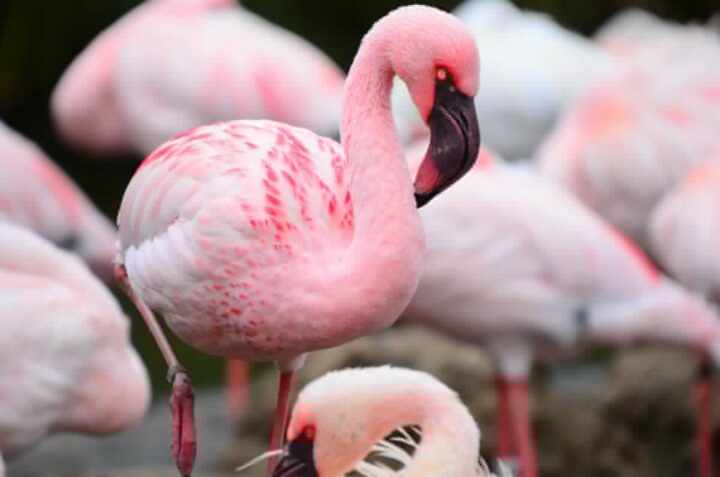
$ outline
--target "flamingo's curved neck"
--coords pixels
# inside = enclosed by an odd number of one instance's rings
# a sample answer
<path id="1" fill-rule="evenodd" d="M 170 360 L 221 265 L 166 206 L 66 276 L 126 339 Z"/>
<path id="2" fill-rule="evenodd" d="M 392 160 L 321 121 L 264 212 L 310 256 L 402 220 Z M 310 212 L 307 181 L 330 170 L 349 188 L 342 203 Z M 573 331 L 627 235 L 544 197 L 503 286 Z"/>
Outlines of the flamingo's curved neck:
<path id="1" fill-rule="evenodd" d="M 380 421 L 386 426 L 378 431 L 388 433 L 388 426 L 394 428 L 411 424 L 420 425 L 422 432 L 422 439 L 415 453 L 411 463 L 402 474 L 408 477 L 432 476 L 437 477 L 473 476 L 477 475 L 479 452 L 479 431 L 472 417 L 462 403 L 456 398 L 448 393 L 439 395 L 431 390 L 425 390 L 420 386 L 416 386 L 411 389 L 395 391 L 390 398 L 378 403 L 378 408 L 371 411 L 375 415 L 385 416 Z"/>
<path id="2" fill-rule="evenodd" d="M 353 63 L 347 79 L 340 130 L 343 144 L 352 176 L 350 190 L 354 209 L 355 231 L 348 251 L 344 278 L 357 299 L 363 300 L 369 317 L 374 314 L 378 330 L 387 326 L 399 316 L 415 288 L 420 271 L 424 239 L 421 222 L 416 210 L 411 180 L 392 118 L 390 100 L 393 72 L 385 53 L 384 40 L 377 37 L 365 39 Z"/>

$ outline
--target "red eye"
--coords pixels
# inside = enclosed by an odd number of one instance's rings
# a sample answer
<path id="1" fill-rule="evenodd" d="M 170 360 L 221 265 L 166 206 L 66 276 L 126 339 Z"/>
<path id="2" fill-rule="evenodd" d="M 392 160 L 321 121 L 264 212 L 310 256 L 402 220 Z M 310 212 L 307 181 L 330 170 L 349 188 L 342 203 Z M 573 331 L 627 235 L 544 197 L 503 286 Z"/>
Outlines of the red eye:
<path id="1" fill-rule="evenodd" d="M 436 79 L 440 81 L 444 81 L 447 80 L 448 76 L 448 72 L 446 68 L 444 67 L 437 67 L 435 73 Z"/>
<path id="2" fill-rule="evenodd" d="M 314 426 L 310 425 L 303 428 L 296 440 L 313 441 L 315 437 L 316 433 L 316 430 Z"/>

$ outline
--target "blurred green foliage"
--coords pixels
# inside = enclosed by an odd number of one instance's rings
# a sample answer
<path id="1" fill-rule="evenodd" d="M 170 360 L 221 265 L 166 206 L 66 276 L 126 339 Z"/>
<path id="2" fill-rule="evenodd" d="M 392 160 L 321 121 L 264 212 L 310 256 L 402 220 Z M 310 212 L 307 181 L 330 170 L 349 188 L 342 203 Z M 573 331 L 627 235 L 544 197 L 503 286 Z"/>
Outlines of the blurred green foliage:
<path id="1" fill-rule="evenodd" d="M 140 2 L 136 0 L 0 0 L 0 118 L 36 142 L 72 176 L 109 217 L 115 216 L 123 192 L 138 162 L 95 158 L 68 148 L 59 141 L 52 127 L 48 111 L 49 97 L 56 82 L 72 59 L 101 31 Z M 243 5 L 273 22 L 298 33 L 324 50 L 345 69 L 349 66 L 361 38 L 374 21 L 393 8 L 410 2 L 398 0 L 333 1 L 313 0 L 245 0 Z M 520 7 L 549 12 L 564 25 L 587 34 L 591 33 L 615 12 L 630 6 L 645 8 L 663 17 L 684 21 L 706 19 L 720 7 L 719 0 L 519 0 Z M 221 368 L 218 360 L 204 356 L 179 344 L 181 358 L 190 370 L 197 383 L 218 382 Z M 161 385 L 164 367 L 143 325 L 135 318 L 134 337 L 151 369 L 155 385 Z M 449 11 L 458 4 L 458 0 L 437 0 L 427 3 Z M 125 309 L 130 310 L 128 302 L 124 301 Z"/>

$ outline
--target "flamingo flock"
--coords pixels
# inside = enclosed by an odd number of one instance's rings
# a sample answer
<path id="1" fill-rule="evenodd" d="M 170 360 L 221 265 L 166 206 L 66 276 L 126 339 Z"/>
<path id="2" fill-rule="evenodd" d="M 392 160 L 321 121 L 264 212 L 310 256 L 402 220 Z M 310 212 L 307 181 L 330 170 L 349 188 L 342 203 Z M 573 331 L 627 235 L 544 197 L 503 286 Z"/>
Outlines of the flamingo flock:
<path id="1" fill-rule="evenodd" d="M 0 477 L 5 477 L 7 462 L 52 434 L 62 432 L 102 434 L 124 431 L 142 420 L 150 403 L 150 381 L 141 357 L 130 342 L 128 318 L 107 286 L 115 284 L 130 298 L 166 363 L 170 387 L 171 453 L 180 476 L 191 476 L 202 445 L 194 424 L 195 402 L 202 400 L 165 334 L 167 329 L 196 351 L 229 359 L 234 418 L 246 406 L 248 363 L 273 362 L 278 370 L 277 398 L 266 458 L 268 477 L 493 476 L 538 477 L 542 468 L 532 427 L 529 379 L 534 361 L 579 355 L 592 346 L 630 347 L 647 342 L 677 346 L 696 356 L 702 373 L 695 383 L 695 475 L 713 476 L 712 370 L 720 361 L 720 263 L 714 256 L 720 228 L 720 40 L 712 26 L 669 23 L 637 9 L 619 14 L 590 39 L 564 28 L 547 15 L 521 10 L 506 0 L 468 0 L 451 14 L 422 4 L 388 11 L 365 33 L 346 75 L 327 55 L 301 37 L 267 21 L 231 0 L 147 0 L 104 30 L 75 58 L 58 80 L 49 103 L 58 136 L 70 146 L 105 157 L 130 152 L 144 155 L 117 206 L 116 227 L 41 148 L 0 121 Z M 390 366 L 332 371 L 307 385 L 291 406 L 295 381 L 310 353 L 383 332 L 399 319 L 482 347 L 494 364 L 498 430 L 496 459 L 489 467 L 480 455 L 480 429 L 456 394 L 432 375 Z"/>

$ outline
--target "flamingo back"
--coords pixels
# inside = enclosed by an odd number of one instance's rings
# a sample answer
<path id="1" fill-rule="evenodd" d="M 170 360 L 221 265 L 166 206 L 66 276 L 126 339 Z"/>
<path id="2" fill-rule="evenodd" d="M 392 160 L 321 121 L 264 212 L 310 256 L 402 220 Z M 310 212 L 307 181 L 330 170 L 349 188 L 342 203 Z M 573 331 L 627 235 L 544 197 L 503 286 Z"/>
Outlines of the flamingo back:
<path id="1" fill-rule="evenodd" d="M 273 320 L 277 302 L 293 303 L 289 290 L 278 290 L 277 283 L 292 283 L 291 274 L 304 274 L 297 287 L 309 286 L 310 290 L 295 290 L 301 295 L 318 293 L 312 289 L 319 276 L 329 276 L 352 237 L 354 226 L 353 206 L 349 186 L 351 180 L 343 152 L 337 143 L 306 130 L 268 121 L 234 121 L 194 129 L 180 135 L 159 148 L 144 161 L 125 192 L 118 218 L 121 235 L 120 261 L 124 263 L 132 283 L 149 305 L 163 311 L 173 330 L 196 347 L 212 354 L 231 354 L 267 338 L 266 351 L 279 352 L 285 346 L 293 347 L 293 340 L 275 340 L 283 320 Z"/>

